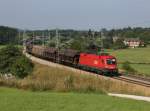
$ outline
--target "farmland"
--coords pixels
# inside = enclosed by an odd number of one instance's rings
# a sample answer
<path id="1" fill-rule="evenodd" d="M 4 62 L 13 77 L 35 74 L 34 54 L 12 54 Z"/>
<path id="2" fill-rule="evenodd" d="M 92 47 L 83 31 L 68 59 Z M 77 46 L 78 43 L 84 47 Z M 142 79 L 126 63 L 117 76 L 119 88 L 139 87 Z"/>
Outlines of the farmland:
<path id="1" fill-rule="evenodd" d="M 119 65 L 119 67 L 120 69 L 122 65 L 121 64 L 126 61 L 128 61 L 133 64 L 130 65 L 137 71 L 139 72 L 137 73 L 143 73 L 147 75 L 149 75 L 150 73 L 150 46 L 146 47 L 148 48 L 143 48 L 127 49 L 119 50 L 111 51 L 113 50 L 109 51 L 112 55 L 113 55 L 117 57 Z"/>
<path id="2" fill-rule="evenodd" d="M 114 97 L 110 97 L 106 95 L 96 94 L 87 94 L 69 93 L 65 93 L 45 92 L 35 92 L 19 90 L 15 89 L 5 88 L 0 87 L 0 100 L 1 98 L 0 104 L 0 108 L 4 110 L 3 111 L 27 111 L 61 111 L 76 111 L 80 110 L 85 111 L 100 111 L 101 109 L 104 111 L 132 111 L 130 110 L 137 111 L 148 111 L 150 108 L 150 103 L 145 102 L 126 99 L 122 99 Z"/>
<path id="3" fill-rule="evenodd" d="M 117 57 L 118 61 L 118 62 L 122 63 L 123 62 L 128 61 L 132 63 L 150 63 L 150 46 L 146 48 L 141 48 L 129 49 L 125 49 L 113 51 L 110 51 L 113 55 Z"/>

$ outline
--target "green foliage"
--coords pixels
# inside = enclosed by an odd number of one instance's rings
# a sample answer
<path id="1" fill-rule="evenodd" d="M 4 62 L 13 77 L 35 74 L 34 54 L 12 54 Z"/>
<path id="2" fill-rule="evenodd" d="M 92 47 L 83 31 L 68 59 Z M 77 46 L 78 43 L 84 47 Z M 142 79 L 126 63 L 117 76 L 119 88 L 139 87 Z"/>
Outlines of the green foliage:
<path id="1" fill-rule="evenodd" d="M 135 28 L 127 27 L 128 28 L 118 29 L 113 29 L 111 30 L 103 29 L 100 31 L 92 31 L 91 29 L 87 30 L 59 30 L 60 44 L 65 44 L 65 47 L 66 48 L 72 48 L 78 50 L 84 51 L 86 50 L 86 46 L 87 46 L 91 43 L 88 41 L 93 41 L 91 42 L 98 44 L 96 45 L 101 45 L 105 48 L 112 48 L 119 49 L 126 48 L 122 42 L 121 41 L 117 41 L 117 43 L 113 44 L 113 40 L 112 38 L 116 36 L 120 39 L 129 38 L 138 38 L 143 41 L 147 44 L 150 44 L 150 28 L 138 28 L 140 27 Z M 56 30 L 36 30 L 35 29 L 34 34 L 38 36 L 42 36 L 44 32 L 45 37 L 46 36 L 50 36 L 51 37 L 51 41 L 55 41 L 51 43 L 46 46 L 55 46 L 54 42 L 56 42 Z M 33 35 L 33 31 L 27 31 L 27 33 L 31 38 Z M 72 38 L 75 41 L 73 42 L 72 43 L 70 47 L 70 41 L 68 45 L 68 43 Z M 40 44 L 43 42 L 39 43 Z M 102 42 L 103 40 L 103 44 Z"/>
<path id="2" fill-rule="evenodd" d="M 123 49 L 127 48 L 127 45 L 126 47 L 122 39 L 118 39 L 113 45 L 113 49 Z"/>
<path id="3" fill-rule="evenodd" d="M 10 73 L 11 67 L 13 63 L 15 63 L 18 57 L 22 56 L 22 54 L 21 49 L 20 51 L 18 47 L 11 45 L 9 45 L 5 47 L 0 50 L 0 73 L 4 74 L 9 73 Z"/>
<path id="4" fill-rule="evenodd" d="M 123 63 L 122 67 L 125 71 L 135 73 L 137 71 L 135 69 L 130 66 L 130 62 L 127 61 Z"/>
<path id="5" fill-rule="evenodd" d="M 12 45 L 9 45 L 5 47 L 0 50 L 0 73 L 3 74 L 8 74 L 10 73 L 20 78 L 22 78 L 28 75 L 32 70 L 33 66 L 30 60 L 28 59 L 23 55 L 21 50 L 16 46 Z"/>
<path id="6" fill-rule="evenodd" d="M 48 43 L 49 48 L 50 47 L 56 47 L 56 42 L 52 42 L 54 41 Z"/>
<path id="7" fill-rule="evenodd" d="M 107 39 L 103 39 L 103 47 L 107 49 L 111 48 L 112 44 L 112 42 L 111 38 L 105 38 Z"/>
<path id="8" fill-rule="evenodd" d="M 139 27 L 133 28 L 129 27 L 127 28 L 119 29 L 115 29 L 114 31 L 114 29 L 109 32 L 112 32 L 113 30 L 113 36 L 116 36 L 117 35 L 121 38 L 139 38 L 146 43 L 149 43 L 150 39 L 149 35 L 150 37 L 150 28 L 143 28 Z"/>
<path id="9" fill-rule="evenodd" d="M 80 50 L 80 51 L 83 50 L 82 44 L 81 41 L 75 40 L 74 40 L 70 47 L 71 49 Z"/>
<path id="10" fill-rule="evenodd" d="M 30 75 L 33 69 L 33 65 L 31 61 L 26 57 L 25 56 L 21 56 L 21 58 L 20 56 L 12 66 L 11 69 L 11 73 L 17 77 L 19 78 L 23 78 L 27 76 L 29 73 Z"/>

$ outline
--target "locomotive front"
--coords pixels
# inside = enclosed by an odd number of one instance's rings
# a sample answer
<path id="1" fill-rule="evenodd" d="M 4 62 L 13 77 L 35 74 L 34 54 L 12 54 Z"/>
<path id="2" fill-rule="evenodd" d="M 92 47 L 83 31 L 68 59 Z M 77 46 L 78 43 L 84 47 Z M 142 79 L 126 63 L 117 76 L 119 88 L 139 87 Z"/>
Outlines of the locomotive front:
<path id="1" fill-rule="evenodd" d="M 106 55 L 108 56 L 101 56 L 101 57 L 103 64 L 103 70 L 107 73 L 118 74 L 118 71 L 117 62 L 116 58 L 110 55 Z"/>

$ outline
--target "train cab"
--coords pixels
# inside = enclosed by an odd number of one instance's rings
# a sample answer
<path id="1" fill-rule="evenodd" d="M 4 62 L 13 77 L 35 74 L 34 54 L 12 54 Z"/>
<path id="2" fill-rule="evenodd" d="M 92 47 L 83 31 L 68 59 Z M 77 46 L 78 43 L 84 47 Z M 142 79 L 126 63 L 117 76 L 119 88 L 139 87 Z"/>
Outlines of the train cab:
<path id="1" fill-rule="evenodd" d="M 108 72 L 117 73 L 118 73 L 117 61 L 116 58 L 110 55 L 106 56 L 101 56 L 101 60 L 102 58 L 104 62 L 103 65 L 104 63 L 103 68 L 103 69 Z"/>

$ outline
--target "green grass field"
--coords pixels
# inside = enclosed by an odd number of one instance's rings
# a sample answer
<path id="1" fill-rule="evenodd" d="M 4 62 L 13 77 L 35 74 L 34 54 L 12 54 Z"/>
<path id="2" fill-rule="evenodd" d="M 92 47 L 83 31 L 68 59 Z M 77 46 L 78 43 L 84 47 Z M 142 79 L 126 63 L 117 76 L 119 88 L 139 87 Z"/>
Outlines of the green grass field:
<path id="1" fill-rule="evenodd" d="M 0 49 L 6 46 L 4 45 L 0 45 Z"/>
<path id="2" fill-rule="evenodd" d="M 127 61 L 135 63 L 150 63 L 150 46 L 146 48 L 141 48 L 129 49 L 117 50 L 113 51 L 111 50 L 110 52 L 111 54 L 116 56 L 118 60 L 118 62 L 123 62 Z"/>
<path id="3" fill-rule="evenodd" d="M 114 50 L 109 51 L 112 55 L 116 56 L 119 64 L 119 68 L 121 68 L 121 64 L 119 63 L 122 63 L 126 61 L 128 61 L 132 63 L 150 63 L 150 46 L 146 47 L 148 48 L 142 48 L 128 49 L 118 50 L 112 51 Z M 143 73 L 147 75 L 150 75 L 150 64 L 131 64 L 131 65 L 134 69 L 138 71 L 138 73 Z"/>
<path id="4" fill-rule="evenodd" d="M 110 97 L 106 95 L 90 94 L 67 93 L 38 92 L 23 91 L 21 90 L 6 88 L 2 88 L 1 86 L 0 91 L 0 107 L 2 111 L 149 111 L 150 109 L 150 103 L 141 101 L 137 101 L 133 100 L 118 98 L 114 97 Z"/>
<path id="5" fill-rule="evenodd" d="M 144 64 L 132 64 L 131 67 L 132 67 L 140 74 L 141 74 L 145 75 L 150 76 L 150 65 Z M 117 66 L 121 69 L 122 68 L 122 64 L 120 64 Z"/>

